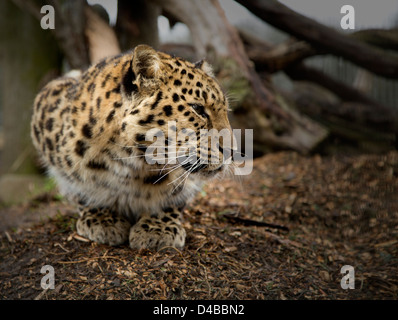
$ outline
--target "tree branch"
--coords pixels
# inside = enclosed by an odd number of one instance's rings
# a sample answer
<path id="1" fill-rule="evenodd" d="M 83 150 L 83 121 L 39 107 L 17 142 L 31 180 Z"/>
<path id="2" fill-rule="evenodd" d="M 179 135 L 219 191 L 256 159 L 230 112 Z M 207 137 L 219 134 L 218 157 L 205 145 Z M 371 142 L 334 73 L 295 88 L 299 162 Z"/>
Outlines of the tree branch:
<path id="1" fill-rule="evenodd" d="M 389 113 L 391 108 L 387 108 L 364 94 L 360 91 L 341 82 L 314 68 L 307 66 L 300 62 L 304 57 L 314 54 L 315 50 L 304 41 L 290 40 L 279 45 L 272 47 L 267 43 L 256 39 L 254 47 L 251 43 L 248 44 L 247 50 L 249 57 L 255 64 L 257 71 L 274 72 L 282 70 L 293 80 L 300 80 L 312 82 L 325 88 L 331 91 L 343 101 L 350 102 L 354 102 L 375 107 L 380 111 Z M 258 48 L 264 48 L 262 51 Z M 250 42 L 250 38 L 246 41 Z"/>
<path id="2" fill-rule="evenodd" d="M 269 24 L 298 38 L 309 42 L 317 50 L 325 51 L 334 55 L 342 57 L 370 71 L 382 76 L 389 78 L 398 78 L 398 56 L 392 55 L 364 43 L 352 37 L 340 33 L 335 30 L 297 13 L 277 1 L 271 0 L 264 1 L 256 0 L 236 0 L 248 9 L 254 14 Z"/>
<path id="3" fill-rule="evenodd" d="M 273 46 L 265 42 L 251 39 L 245 34 L 241 32 L 241 36 L 249 45 L 245 48 L 251 60 L 256 61 L 256 68 L 272 73 L 282 70 L 307 58 L 317 55 L 324 55 L 329 52 L 325 51 L 317 50 L 308 43 L 304 41 L 292 38 L 277 45 Z M 391 29 L 387 30 L 381 29 L 369 29 L 355 32 L 347 35 L 363 42 L 377 46 L 384 49 L 394 50 L 398 50 L 398 29 Z"/>
<path id="4" fill-rule="evenodd" d="M 339 81 L 334 79 L 323 72 L 311 67 L 307 66 L 303 64 L 298 64 L 298 65 L 290 67 L 284 70 L 289 77 L 294 80 L 300 80 L 309 81 L 319 85 L 329 90 L 338 96 L 342 100 L 346 102 L 355 102 L 371 106 L 377 108 L 379 112 L 389 112 L 391 108 L 387 108 L 371 98 L 366 96 L 361 92 Z"/>
<path id="5" fill-rule="evenodd" d="M 290 39 L 287 41 L 272 47 L 269 45 L 264 43 L 263 45 L 258 44 L 254 45 L 248 45 L 246 51 L 249 57 L 255 64 L 257 70 L 261 70 L 270 73 L 274 73 L 285 69 L 292 65 L 296 64 L 308 57 L 316 55 L 317 51 L 310 46 L 307 42 Z"/>
<path id="6" fill-rule="evenodd" d="M 372 45 L 388 50 L 393 50 L 398 51 L 398 28 L 394 28 L 392 29 L 373 29 L 361 30 L 348 35 L 349 36 L 366 43 Z"/>

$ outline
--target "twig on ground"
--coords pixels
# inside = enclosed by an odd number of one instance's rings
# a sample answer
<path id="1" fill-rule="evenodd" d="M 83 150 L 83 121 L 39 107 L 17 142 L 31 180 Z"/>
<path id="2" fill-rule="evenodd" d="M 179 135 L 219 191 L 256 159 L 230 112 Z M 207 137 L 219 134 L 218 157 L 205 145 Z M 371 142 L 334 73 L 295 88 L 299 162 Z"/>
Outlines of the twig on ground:
<path id="1" fill-rule="evenodd" d="M 241 218 L 233 215 L 234 214 L 223 214 L 222 216 L 231 222 L 237 224 L 242 224 L 248 226 L 256 226 L 265 227 L 282 230 L 285 231 L 289 231 L 288 227 L 276 224 L 267 223 L 265 222 L 248 219 Z"/>

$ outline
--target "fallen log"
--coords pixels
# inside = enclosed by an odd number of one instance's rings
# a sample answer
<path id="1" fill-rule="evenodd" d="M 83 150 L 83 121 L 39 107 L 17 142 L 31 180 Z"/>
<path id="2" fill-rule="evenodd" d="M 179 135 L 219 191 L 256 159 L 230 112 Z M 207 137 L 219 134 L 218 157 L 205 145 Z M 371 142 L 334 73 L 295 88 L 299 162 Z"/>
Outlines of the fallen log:
<path id="1" fill-rule="evenodd" d="M 349 102 L 354 102 L 374 107 L 377 112 L 382 112 L 386 113 L 390 111 L 390 108 L 385 107 L 378 102 L 367 96 L 360 91 L 333 78 L 327 75 L 327 74 L 312 67 L 307 66 L 301 63 L 299 65 L 290 67 L 285 70 L 286 74 L 293 80 L 309 81 L 317 84 L 331 91 L 339 97 L 342 101 Z"/>
<path id="2" fill-rule="evenodd" d="M 391 150 L 397 147 L 398 116 L 394 109 L 388 109 L 382 112 L 372 106 L 363 103 L 342 101 L 337 97 L 321 87 L 317 85 L 307 82 L 300 82 L 295 84 L 295 88 L 289 95 L 299 111 L 325 126 L 330 130 L 331 137 L 338 137 L 355 144 L 359 147 L 366 151 L 370 152 Z"/>
<path id="3" fill-rule="evenodd" d="M 268 43 L 257 40 L 251 44 L 250 39 L 246 39 L 248 49 L 247 51 L 250 58 L 255 64 L 257 70 L 260 71 L 270 72 L 271 66 L 284 65 L 285 69 L 283 71 L 293 80 L 311 82 L 328 90 L 334 94 L 340 99 L 340 103 L 333 104 L 333 111 L 338 115 L 340 119 L 345 119 L 354 123 L 358 123 L 359 127 L 365 125 L 374 130 L 382 130 L 383 132 L 398 133 L 398 113 L 394 110 L 383 105 L 377 101 L 369 97 L 363 92 L 331 77 L 325 73 L 316 69 L 297 62 L 297 55 L 304 55 L 310 52 L 311 47 L 304 42 L 300 41 L 292 40 L 293 45 L 288 45 L 289 42 L 272 47 Z M 315 117 L 312 113 L 307 110 L 299 109 L 319 122 L 323 112 Z M 250 50 L 254 47 L 259 48 L 266 48 L 264 52 Z M 364 110 L 361 114 L 357 110 L 359 106 L 364 106 Z M 361 123 L 362 119 L 366 119 L 365 123 Z M 351 110 L 349 106 L 356 106 Z M 379 121 L 381 116 L 384 121 Z M 307 101 L 310 105 L 312 101 Z M 320 122 L 325 125 L 325 121 Z M 366 112 L 366 118 L 363 117 Z"/>

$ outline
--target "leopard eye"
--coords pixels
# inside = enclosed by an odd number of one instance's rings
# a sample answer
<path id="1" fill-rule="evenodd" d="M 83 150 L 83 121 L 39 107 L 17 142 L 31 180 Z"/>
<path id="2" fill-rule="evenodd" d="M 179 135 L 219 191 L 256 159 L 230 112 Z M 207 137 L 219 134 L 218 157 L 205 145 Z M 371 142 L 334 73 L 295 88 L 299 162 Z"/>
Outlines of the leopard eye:
<path id="1" fill-rule="evenodd" d="M 208 114 L 205 111 L 205 109 L 203 105 L 197 104 L 190 104 L 190 105 L 195 112 L 201 116 L 207 118 L 209 118 Z"/>

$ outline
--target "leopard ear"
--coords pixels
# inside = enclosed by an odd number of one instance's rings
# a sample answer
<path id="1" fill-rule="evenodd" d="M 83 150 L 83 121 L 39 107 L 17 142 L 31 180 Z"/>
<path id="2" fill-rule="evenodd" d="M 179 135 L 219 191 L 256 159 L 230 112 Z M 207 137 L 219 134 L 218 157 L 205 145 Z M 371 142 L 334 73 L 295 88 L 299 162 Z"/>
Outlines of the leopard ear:
<path id="1" fill-rule="evenodd" d="M 195 63 L 195 68 L 201 69 L 203 71 L 209 76 L 214 78 L 213 68 L 212 67 L 207 61 L 202 59 L 202 60 L 199 61 Z"/>
<path id="2" fill-rule="evenodd" d="M 159 78 L 161 73 L 162 63 L 159 56 L 155 50 L 149 46 L 145 45 L 138 45 L 134 50 L 132 62 L 132 66 L 134 73 L 137 77 L 140 75 L 146 79 L 155 79 Z"/>

